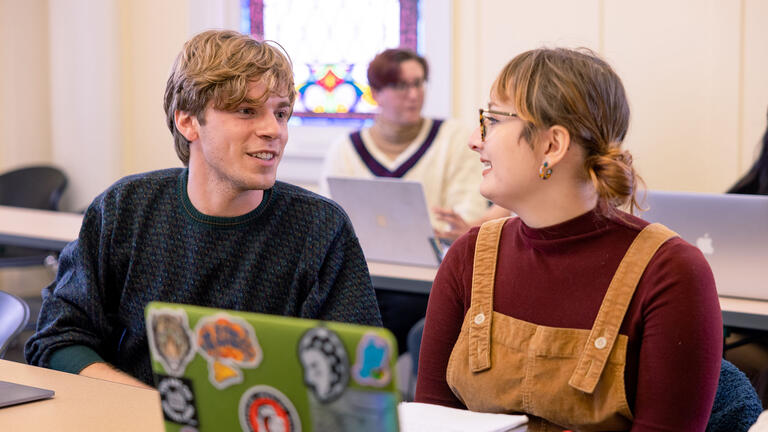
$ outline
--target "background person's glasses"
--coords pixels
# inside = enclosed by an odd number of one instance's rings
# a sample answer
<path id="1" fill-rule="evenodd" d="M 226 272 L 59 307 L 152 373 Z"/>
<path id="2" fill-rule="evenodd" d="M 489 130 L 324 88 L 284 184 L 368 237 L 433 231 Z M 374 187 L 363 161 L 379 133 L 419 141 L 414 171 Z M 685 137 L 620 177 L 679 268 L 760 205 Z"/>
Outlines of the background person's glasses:
<path id="1" fill-rule="evenodd" d="M 489 114 L 510 117 L 517 117 L 519 116 L 515 113 L 498 111 L 494 110 L 479 108 L 479 117 L 481 136 L 481 141 L 484 142 L 487 134 L 488 127 L 498 121 L 492 117 L 488 116 Z"/>
<path id="2" fill-rule="evenodd" d="M 425 79 L 418 79 L 410 82 L 400 81 L 389 86 L 396 91 L 405 93 L 411 88 L 418 90 L 424 89 Z"/>

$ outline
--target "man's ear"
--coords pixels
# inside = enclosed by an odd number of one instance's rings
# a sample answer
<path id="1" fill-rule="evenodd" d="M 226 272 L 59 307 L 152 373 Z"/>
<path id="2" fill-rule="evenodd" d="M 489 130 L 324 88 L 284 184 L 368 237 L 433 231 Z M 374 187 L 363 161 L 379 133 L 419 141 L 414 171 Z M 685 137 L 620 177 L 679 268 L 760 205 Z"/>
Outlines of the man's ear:
<path id="1" fill-rule="evenodd" d="M 191 143 L 199 138 L 199 123 L 196 116 L 184 111 L 176 110 L 174 113 L 174 119 L 177 130 Z"/>
<path id="2" fill-rule="evenodd" d="M 379 91 L 371 87 L 371 96 L 378 104 L 378 97 Z"/>
<path id="3" fill-rule="evenodd" d="M 571 144 L 571 139 L 570 134 L 567 129 L 560 125 L 556 125 L 549 128 L 549 129 L 545 135 L 546 139 L 544 143 L 544 157 L 550 167 L 552 167 L 561 161 L 565 156 Z"/>

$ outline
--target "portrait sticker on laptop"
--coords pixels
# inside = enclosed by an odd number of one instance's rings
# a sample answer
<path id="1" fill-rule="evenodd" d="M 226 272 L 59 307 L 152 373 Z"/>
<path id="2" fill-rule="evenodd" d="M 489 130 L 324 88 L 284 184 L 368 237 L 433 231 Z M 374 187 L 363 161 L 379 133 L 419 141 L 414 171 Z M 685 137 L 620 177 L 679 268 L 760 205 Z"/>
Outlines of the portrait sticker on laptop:
<path id="1" fill-rule="evenodd" d="M 338 398 L 344 391 L 348 385 L 349 379 L 349 362 L 346 350 L 339 336 L 334 332 L 325 327 L 314 327 L 305 332 L 299 342 L 298 349 L 299 359 L 303 368 L 304 382 L 318 400 L 324 403 L 330 402 Z"/>
<path id="2" fill-rule="evenodd" d="M 353 367 L 353 376 L 355 381 L 359 384 L 367 386 L 380 387 L 386 386 L 390 381 L 391 377 L 390 364 L 390 357 L 392 350 L 388 341 L 377 334 L 372 332 L 364 335 L 360 340 L 357 346 L 355 364 Z"/>
<path id="3" fill-rule="evenodd" d="M 243 319 L 224 313 L 220 313 L 215 315 L 203 317 L 198 322 L 195 329 L 198 350 L 208 363 L 209 375 L 209 380 L 218 390 L 243 382 L 243 373 L 241 368 L 256 368 L 261 362 L 263 357 L 262 350 L 259 344 L 252 326 Z"/>
<path id="4" fill-rule="evenodd" d="M 275 431 L 280 432 L 301 432 L 301 423 L 297 410 L 291 401 L 282 393 L 273 387 L 265 385 L 258 385 L 247 389 L 239 401 L 239 415 L 242 431 L 253 432 Z"/>
<path id="5" fill-rule="evenodd" d="M 149 330 L 148 334 L 150 347 L 154 358 L 160 362 L 168 374 L 174 376 L 181 376 L 188 364 L 194 356 L 195 352 L 193 340 L 194 336 L 188 324 L 188 318 L 185 312 L 179 309 L 167 309 L 163 308 L 150 311 L 148 319 Z"/>

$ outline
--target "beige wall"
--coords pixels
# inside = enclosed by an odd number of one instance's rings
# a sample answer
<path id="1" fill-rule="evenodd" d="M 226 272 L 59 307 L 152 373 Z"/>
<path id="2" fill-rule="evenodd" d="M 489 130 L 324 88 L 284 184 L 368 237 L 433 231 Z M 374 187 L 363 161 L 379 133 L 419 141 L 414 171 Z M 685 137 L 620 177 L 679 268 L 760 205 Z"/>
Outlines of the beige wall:
<path id="1" fill-rule="evenodd" d="M 189 35 L 189 0 L 166 0 L 159 2 L 148 0 L 0 0 L 0 171 L 34 163 L 52 163 L 63 168 L 71 179 L 62 204 L 62 209 L 81 210 L 97 194 L 121 176 L 132 173 L 180 165 L 174 153 L 172 139 L 163 121 L 162 96 L 168 72 L 175 55 Z"/>
<path id="2" fill-rule="evenodd" d="M 135 0 L 119 2 L 121 31 L 120 38 L 121 52 L 121 91 L 123 114 L 122 122 L 124 131 L 121 142 L 122 150 L 121 174 L 134 173 L 182 165 L 174 153 L 172 136 L 165 124 L 163 106 L 163 95 L 167 79 L 172 63 L 188 35 L 188 13 L 186 0 Z"/>
<path id="3" fill-rule="evenodd" d="M 624 81 L 632 109 L 631 127 L 625 145 L 634 155 L 638 168 L 651 188 L 714 192 L 724 191 L 750 166 L 755 156 L 755 146 L 765 128 L 765 114 L 768 97 L 768 28 L 764 24 L 768 16 L 768 2 L 760 0 L 723 1 L 713 0 L 651 0 L 640 2 L 625 0 L 542 0 L 537 2 L 501 0 L 455 0 L 455 88 L 456 96 L 455 115 L 467 121 L 475 121 L 477 107 L 486 103 L 491 83 L 502 66 L 518 52 L 541 46 L 586 46 L 602 54 L 615 68 Z"/>
<path id="4" fill-rule="evenodd" d="M 504 64 L 517 53 L 541 45 L 589 46 L 606 56 L 625 81 L 633 111 L 632 124 L 626 143 L 651 188 L 720 192 L 735 181 L 756 156 L 756 145 L 765 127 L 765 111 L 768 104 L 768 37 L 768 2 L 761 0 L 720 1 L 716 0 L 635 1 L 623 0 L 544 0 L 533 2 L 518 0 L 453 0 L 452 69 L 453 115 L 474 127 L 477 107 L 485 104 L 492 79 Z M 208 18 L 230 23 L 238 0 L 27 0 L 0 0 L 0 171 L 27 163 L 50 162 L 63 165 L 72 179 L 65 208 L 79 209 L 121 175 L 178 165 L 161 107 L 166 76 L 176 53 L 190 34 L 214 23 Z M 301 149 L 300 134 L 296 133 L 290 145 Z M 229 13 L 212 13 L 223 8 Z"/>
<path id="5" fill-rule="evenodd" d="M 47 2 L 43 0 L 0 0 L 0 171 L 25 165 L 48 162 L 51 157 L 49 78 L 47 10 Z"/>

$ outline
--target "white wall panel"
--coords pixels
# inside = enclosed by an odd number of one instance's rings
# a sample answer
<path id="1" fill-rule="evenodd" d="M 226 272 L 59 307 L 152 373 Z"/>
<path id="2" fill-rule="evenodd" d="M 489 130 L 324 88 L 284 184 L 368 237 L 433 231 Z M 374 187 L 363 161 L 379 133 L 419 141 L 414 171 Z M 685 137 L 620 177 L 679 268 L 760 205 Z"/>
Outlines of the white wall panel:
<path id="1" fill-rule="evenodd" d="M 752 148 L 762 132 L 768 88 L 767 30 L 763 24 L 768 18 L 768 2 L 753 0 L 726 2 L 714 0 L 654 0 L 639 2 L 625 0 L 559 1 L 455 0 L 455 47 L 454 114 L 462 119 L 475 122 L 476 107 L 487 102 L 490 84 L 504 64 L 516 54 L 542 45 L 592 48 L 604 56 L 623 79 L 632 109 L 632 119 L 626 145 L 634 155 L 638 168 L 651 188 L 720 192 L 733 183 L 753 155 Z M 746 142 L 751 146 L 745 155 Z"/>
<path id="2" fill-rule="evenodd" d="M 695 0 L 650 0 L 642 2 L 605 2 L 605 55 L 622 77 L 631 102 L 632 122 L 626 144 L 633 153 L 641 174 L 652 189 L 671 189 L 716 192 L 724 191 L 734 180 L 738 165 L 739 3 Z"/>
<path id="3" fill-rule="evenodd" d="M 762 136 L 766 129 L 766 112 L 768 108 L 768 24 L 768 1 L 762 0 L 742 0 L 745 5 L 743 15 L 743 83 L 743 114 L 741 119 L 742 131 L 740 175 L 748 170 L 759 153 Z"/>
<path id="4" fill-rule="evenodd" d="M 0 172 L 26 165 L 51 162 L 50 137 L 49 79 L 47 10 L 47 2 L 43 0 L 18 1 L 14 0 L 0 0 Z"/>
<path id="5" fill-rule="evenodd" d="M 54 162 L 62 167 L 72 179 L 64 197 L 63 207 L 70 209 L 79 209 L 85 206 L 100 192 L 117 179 L 120 173 L 121 133 L 121 121 L 122 107 L 119 95 L 120 77 L 119 21 L 116 0 L 62 0 L 49 2 L 49 18 L 50 40 L 52 144 Z"/>
<path id="6" fill-rule="evenodd" d="M 121 146 L 122 154 L 121 175 L 160 169 L 182 165 L 175 153 L 172 135 L 166 125 L 163 104 L 164 92 L 173 61 L 188 37 L 188 0 L 132 0 L 120 2 L 121 43 L 120 67 L 122 72 L 120 95 L 123 114 L 121 120 L 123 127 Z"/>

